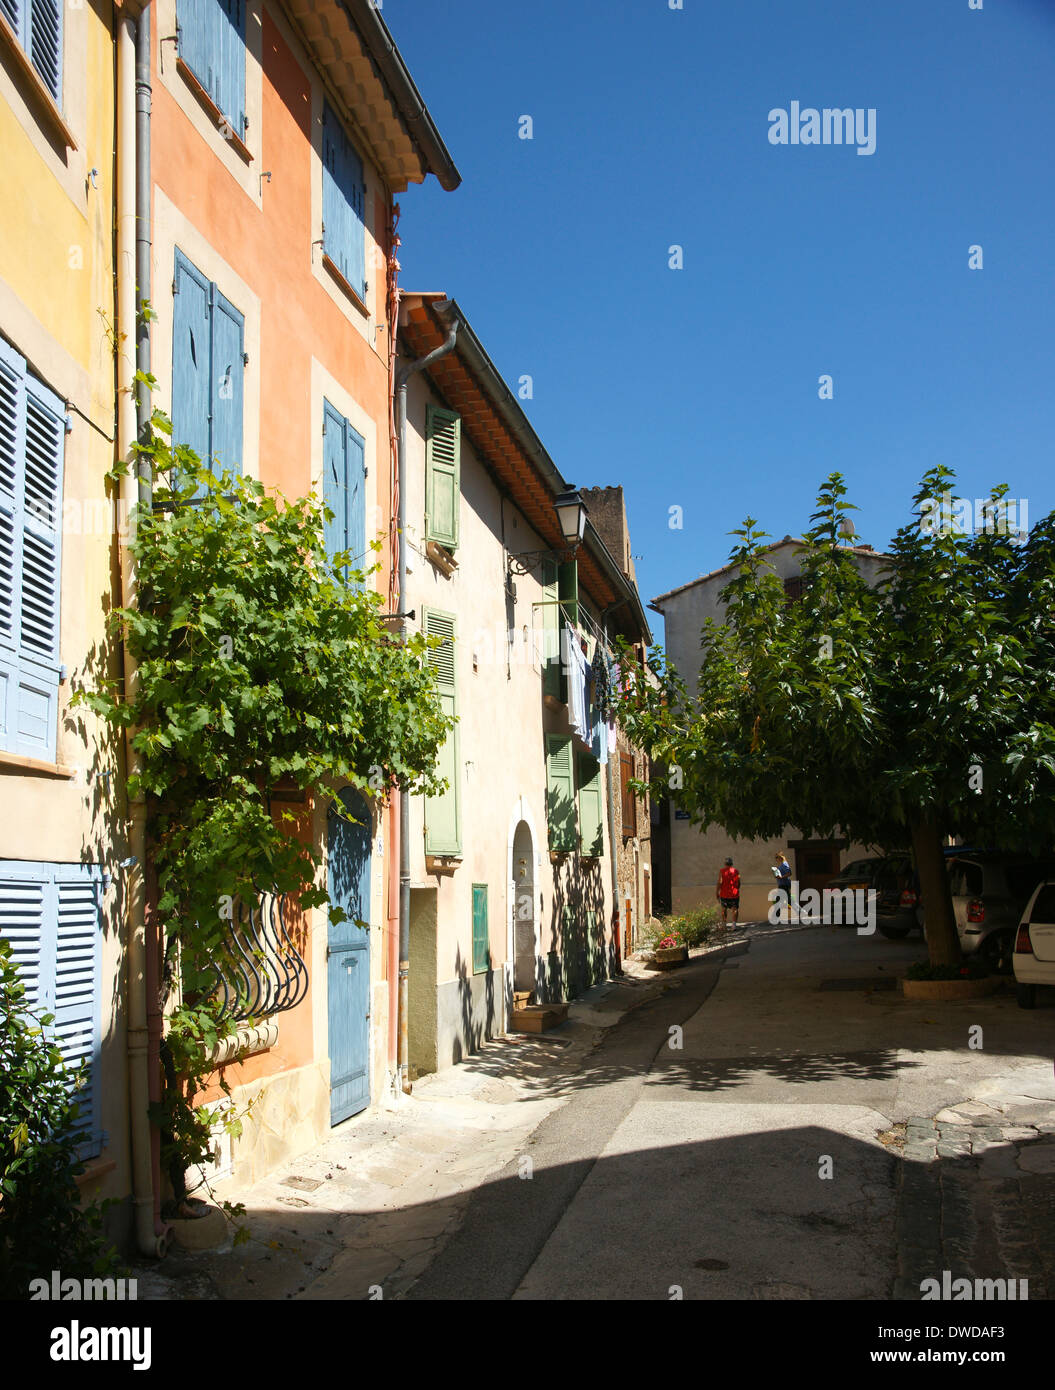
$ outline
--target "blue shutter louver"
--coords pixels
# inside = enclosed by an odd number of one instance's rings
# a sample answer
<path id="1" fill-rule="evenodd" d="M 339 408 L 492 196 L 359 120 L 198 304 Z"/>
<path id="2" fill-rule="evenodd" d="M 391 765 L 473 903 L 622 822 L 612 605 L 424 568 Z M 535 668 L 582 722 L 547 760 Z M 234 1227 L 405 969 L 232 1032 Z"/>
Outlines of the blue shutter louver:
<path id="1" fill-rule="evenodd" d="M 71 1072 L 84 1068 L 83 1085 L 74 1093 L 78 1106 L 75 1132 L 80 1138 L 78 1151 L 83 1159 L 97 1155 L 102 1145 L 99 1104 L 99 1072 L 101 980 L 101 876 L 98 866 L 0 861 L 0 935 L 9 941 L 26 991 L 26 1005 L 34 1014 L 49 1013 L 55 1017 L 49 1031 Z"/>
<path id="2" fill-rule="evenodd" d="M 216 37 L 214 55 L 216 90 L 211 94 L 217 106 L 226 117 L 235 133 L 240 139 L 244 138 L 246 125 L 245 110 L 245 75 L 246 65 L 244 0 L 207 0 L 213 16 L 212 32 Z"/>
<path id="3" fill-rule="evenodd" d="M 365 179 L 363 162 L 328 103 L 324 108 L 323 127 L 323 236 L 324 250 L 345 279 L 360 296 L 365 296 Z"/>
<path id="4" fill-rule="evenodd" d="M 324 523 L 324 540 L 329 557 L 343 551 L 350 552 L 352 568 L 363 567 L 366 556 L 365 518 L 365 441 L 344 417 L 328 401 L 324 401 L 324 503 L 334 514 L 333 520 Z"/>
<path id="5" fill-rule="evenodd" d="M 226 468 L 233 473 L 242 473 L 242 438 L 244 379 L 244 320 L 242 315 L 212 284 L 211 291 L 211 382 L 210 392 L 212 423 L 210 451 L 216 459 L 216 472 Z"/>
<path id="6" fill-rule="evenodd" d="M 22 5 L 21 0 L 0 0 L 0 11 L 7 20 L 16 35 L 21 41 Z"/>
<path id="7" fill-rule="evenodd" d="M 54 761 L 57 743 L 61 573 L 60 529 L 65 422 L 64 403 L 27 372 L 24 359 L 0 341 L 0 746 L 13 753 Z"/>
<path id="8" fill-rule="evenodd" d="M 214 70 L 215 57 L 211 51 L 208 17 L 216 0 L 178 0 L 177 19 L 178 55 L 191 70 L 211 99 L 216 101 Z"/>
<path id="9" fill-rule="evenodd" d="M 30 29 L 28 50 L 32 63 L 54 100 L 61 105 L 62 47 L 62 15 L 61 0 L 29 0 L 30 11 L 29 20 Z"/>

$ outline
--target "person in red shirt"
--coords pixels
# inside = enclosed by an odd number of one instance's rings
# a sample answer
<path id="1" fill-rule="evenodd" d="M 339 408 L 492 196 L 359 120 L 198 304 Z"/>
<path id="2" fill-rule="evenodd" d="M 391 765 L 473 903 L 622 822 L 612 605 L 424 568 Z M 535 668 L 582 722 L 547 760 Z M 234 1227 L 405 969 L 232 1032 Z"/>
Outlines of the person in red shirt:
<path id="1" fill-rule="evenodd" d="M 731 858 L 727 858 L 725 865 L 720 872 L 716 890 L 716 896 L 721 906 L 723 930 L 728 923 L 728 914 L 732 910 L 734 927 L 738 926 L 738 916 L 740 901 L 740 876 Z"/>

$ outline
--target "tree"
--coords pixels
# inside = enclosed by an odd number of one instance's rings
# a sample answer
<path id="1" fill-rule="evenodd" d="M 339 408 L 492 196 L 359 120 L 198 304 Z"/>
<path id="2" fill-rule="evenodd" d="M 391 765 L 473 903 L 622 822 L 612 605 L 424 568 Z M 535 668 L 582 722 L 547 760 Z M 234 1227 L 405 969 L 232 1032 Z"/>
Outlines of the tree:
<path id="1" fill-rule="evenodd" d="M 766 560 L 767 536 L 750 517 L 735 534 L 734 577 L 722 592 L 724 622 L 708 621 L 701 636 L 701 668 L 692 689 L 658 649 L 650 660 L 659 688 L 631 668 L 619 709 L 629 738 L 680 774 L 670 779 L 674 800 L 702 828 L 717 824 L 739 838 L 777 837 L 789 823 L 811 836 L 844 835 L 891 850 L 912 842 L 926 911 L 931 963 L 955 964 L 961 956 L 941 846 L 952 833 L 994 848 L 1047 847 L 1055 832 L 1055 517 L 1048 517 L 1026 538 L 1006 526 L 1006 486 L 993 489 L 981 529 L 963 525 L 952 502 L 953 472 L 940 466 L 927 472 L 914 499 L 914 519 L 897 532 L 879 584 L 870 588 L 843 540 L 850 510 L 841 474 L 832 473 L 821 490 L 801 556 L 803 596 L 792 603 Z"/>
<path id="2" fill-rule="evenodd" d="M 426 653 L 437 641 L 415 633 L 402 642 L 384 625 L 381 596 L 370 588 L 353 555 L 327 555 L 322 523 L 333 516 L 317 498 L 286 499 L 241 474 L 216 476 L 185 446 L 170 446 L 171 423 L 158 411 L 151 439 L 137 450 L 154 479 L 153 507 L 135 509 L 134 555 L 138 573 L 140 605 L 113 612 L 113 633 L 125 632 L 139 671 L 135 689 L 103 685 L 75 696 L 119 729 L 130 727 L 141 767 L 129 779 L 129 793 L 146 798 L 151 858 L 159 890 L 156 909 L 164 947 L 165 984 L 171 992 L 162 1047 L 166 1085 L 156 1121 L 161 1127 L 164 1159 L 178 1201 L 184 1194 L 183 1172 L 210 1156 L 209 1118 L 197 1106 L 216 1043 L 234 1030 L 218 982 L 243 979 L 241 947 L 231 930 L 234 905 L 255 905 L 264 890 L 286 898 L 301 912 L 329 903 L 319 879 L 320 856 L 305 819 L 272 807 L 274 791 L 291 784 L 329 802 L 342 781 L 359 787 L 367 801 L 379 801 L 394 784 L 435 793 L 446 786 L 436 775 L 436 755 L 452 723 L 443 713 Z M 331 905 L 330 922 L 342 921 L 343 911 Z"/>

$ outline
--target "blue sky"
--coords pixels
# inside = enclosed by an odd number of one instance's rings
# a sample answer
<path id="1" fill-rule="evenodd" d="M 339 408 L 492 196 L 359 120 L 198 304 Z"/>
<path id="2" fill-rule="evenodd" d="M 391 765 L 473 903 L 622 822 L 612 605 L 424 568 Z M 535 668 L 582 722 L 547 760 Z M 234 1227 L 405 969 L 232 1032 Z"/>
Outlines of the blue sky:
<path id="1" fill-rule="evenodd" d="M 905 519 L 922 471 L 940 462 L 956 469 L 962 496 L 984 496 L 992 482 L 1007 482 L 1035 520 L 1055 506 L 1051 444 L 1055 435 L 1055 194 L 1052 149 L 1055 97 L 1055 0 L 924 0 L 686 0 L 680 12 L 663 0 L 504 0 L 384 0 L 383 13 L 464 178 L 460 189 L 445 194 L 433 180 L 402 195 L 402 286 L 445 291 L 458 299 L 495 363 L 511 384 L 530 373 L 535 393 L 524 409 L 566 478 L 579 485 L 623 483 L 640 586 L 646 600 L 725 562 L 732 530 L 749 513 L 777 538 L 805 529 L 819 482 L 833 469 L 846 475 L 860 538 L 881 548 Z M 876 108 L 876 153 L 839 145 L 771 145 L 768 114 L 796 100 L 804 107 Z M 668 268 L 668 247 L 683 246 L 684 269 Z M 833 399 L 818 399 L 820 375 L 833 376 Z M 520 116 L 533 117 L 533 140 L 517 138 Z M 970 246 L 983 247 L 984 269 L 968 269 Z M 683 530 L 669 529 L 669 507 L 684 508 Z"/>

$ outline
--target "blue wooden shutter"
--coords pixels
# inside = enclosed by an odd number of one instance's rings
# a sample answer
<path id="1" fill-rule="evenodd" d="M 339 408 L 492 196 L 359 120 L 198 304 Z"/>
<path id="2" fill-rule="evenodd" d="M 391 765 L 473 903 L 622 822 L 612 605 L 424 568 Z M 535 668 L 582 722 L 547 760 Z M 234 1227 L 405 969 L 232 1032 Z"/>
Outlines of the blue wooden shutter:
<path id="1" fill-rule="evenodd" d="M 549 849 L 558 852 L 574 852 L 578 847 L 578 837 L 572 741 L 571 735 L 546 735 L 547 813 Z"/>
<path id="2" fill-rule="evenodd" d="M 245 38 L 245 0 L 208 0 L 215 13 L 213 28 L 216 38 L 216 90 L 212 95 L 217 106 L 227 118 L 238 137 L 244 139 L 246 127 L 245 102 L 246 49 Z"/>
<path id="3" fill-rule="evenodd" d="M 325 104 L 323 121 L 323 248 L 342 275 L 360 296 L 365 296 L 365 183 L 363 162 L 351 143 L 333 110 Z"/>
<path id="4" fill-rule="evenodd" d="M 0 11 L 7 20 L 20 44 L 25 48 L 24 26 L 27 12 L 26 0 L 0 0 Z"/>
<path id="5" fill-rule="evenodd" d="M 9 751 L 14 750 L 16 740 L 19 679 L 18 671 L 23 529 L 21 515 L 25 449 L 25 362 L 0 340 L 0 746 Z"/>
<path id="6" fill-rule="evenodd" d="M 22 518 L 22 554 L 17 751 L 51 761 L 56 757 L 59 692 L 59 656 L 61 573 L 61 525 L 65 411 L 62 401 L 28 375 L 26 394 L 26 445 Z"/>
<path id="7" fill-rule="evenodd" d="M 489 941 L 488 898 L 488 885 L 475 883 L 472 886 L 472 953 L 474 974 L 486 972 L 491 967 Z"/>
<path id="8" fill-rule="evenodd" d="M 367 563 L 365 494 L 366 490 L 365 441 L 347 420 L 345 424 L 346 442 L 347 476 L 346 508 L 348 545 L 352 558 L 353 568 L 363 568 Z"/>
<path id="9" fill-rule="evenodd" d="M 459 854 L 461 850 L 460 827 L 460 765 L 458 755 L 458 731 L 456 725 L 449 733 L 438 754 L 437 767 L 440 776 L 447 780 L 449 789 L 440 796 L 426 798 L 426 852 L 433 854 Z M 442 637 L 444 644 L 428 651 L 428 664 L 435 673 L 439 700 L 444 713 L 449 716 L 457 715 L 456 660 L 456 622 L 453 615 L 426 608 L 423 613 L 423 625 L 426 635 Z"/>
<path id="10" fill-rule="evenodd" d="M 9 751 L 54 762 L 56 756 L 59 676 L 59 633 L 61 570 L 61 516 L 65 420 L 64 403 L 27 372 L 24 359 L 0 342 L 0 746 Z"/>
<path id="11" fill-rule="evenodd" d="M 344 274 L 342 263 L 343 259 L 342 250 L 347 233 L 346 222 L 347 209 L 340 188 L 343 169 L 343 131 L 328 103 L 324 105 L 323 128 L 323 250 Z"/>
<path id="12" fill-rule="evenodd" d="M 56 1039 L 68 1068 L 85 1071 L 84 1083 L 77 1093 L 79 1112 L 75 1126 L 81 1137 L 80 1153 L 83 1158 L 97 1154 L 101 1147 L 99 1095 L 100 1009 L 100 890 L 98 870 L 82 865 L 55 865 L 56 948 L 55 952 L 53 1012 Z"/>
<path id="13" fill-rule="evenodd" d="M 53 99 L 61 106 L 62 86 L 62 53 L 63 41 L 61 0 L 23 0 L 29 6 L 29 41 L 26 47 L 33 65 Z"/>
<path id="14" fill-rule="evenodd" d="M 211 422 L 210 453 L 216 460 L 215 469 L 218 473 L 225 468 L 236 474 L 242 472 L 244 377 L 244 317 L 219 291 L 215 285 L 211 285 L 211 390 L 210 394 Z"/>
<path id="15" fill-rule="evenodd" d="M 217 34 L 219 13 L 216 0 L 177 0 L 177 15 L 178 55 L 190 69 L 213 101 L 217 101 L 216 78 L 219 56 L 217 46 L 213 41 Z"/>
<path id="16" fill-rule="evenodd" d="M 325 504 L 334 514 L 333 519 L 324 521 L 324 539 L 327 556 L 331 558 L 349 548 L 346 499 L 348 464 L 345 419 L 328 401 L 324 401 L 324 418 L 323 422 L 324 442 L 323 456 L 324 482 L 323 491 Z"/>
<path id="17" fill-rule="evenodd" d="M 175 290 L 173 312 L 172 441 L 190 447 L 204 464 L 210 459 L 211 340 L 211 288 L 209 282 L 177 248 L 175 255 Z"/>
<path id="18" fill-rule="evenodd" d="M 99 1099 L 101 972 L 100 872 L 97 866 L 0 861 L 0 934 L 10 941 L 27 995 L 27 1007 L 35 1013 L 51 1013 L 55 1020 L 49 1029 L 70 1071 L 84 1070 L 83 1085 L 75 1092 L 79 1111 L 75 1124 L 81 1141 L 78 1150 L 82 1159 L 96 1155 L 102 1147 Z"/>

